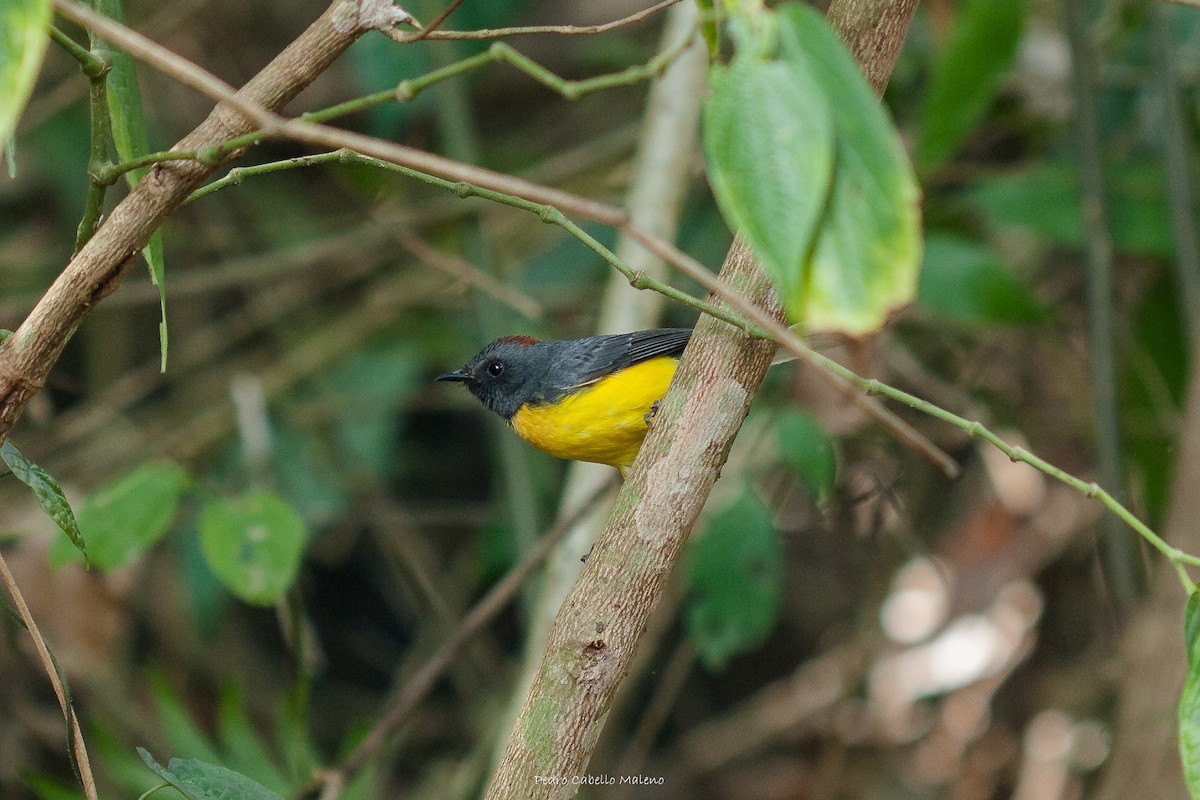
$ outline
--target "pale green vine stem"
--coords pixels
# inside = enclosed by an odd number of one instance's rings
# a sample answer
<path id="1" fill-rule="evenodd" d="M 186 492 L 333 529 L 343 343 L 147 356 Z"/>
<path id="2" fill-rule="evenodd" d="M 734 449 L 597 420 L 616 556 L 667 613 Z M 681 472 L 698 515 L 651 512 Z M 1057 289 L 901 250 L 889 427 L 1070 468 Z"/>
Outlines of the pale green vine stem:
<path id="1" fill-rule="evenodd" d="M 433 85 L 494 63 L 506 63 L 569 100 L 576 100 L 590 93 L 619 86 L 628 86 L 647 80 L 662 72 L 683 53 L 691 39 L 690 35 L 642 64 L 632 66 L 620 71 L 578 80 L 564 79 L 503 42 L 493 43 L 487 50 L 417 77 L 403 80 L 396 87 L 356 98 L 327 108 L 301 114 L 300 120 L 321 123 L 395 101 L 410 102 Z M 170 160 L 194 159 L 207 163 L 217 163 L 227 154 L 240 148 L 256 144 L 267 135 L 267 131 L 254 131 L 200 152 L 164 151 L 148 154 L 129 161 L 106 165 L 94 171 L 100 183 L 108 186 L 126 172 Z"/>
<path id="2" fill-rule="evenodd" d="M 1169 560 L 1175 568 L 1186 591 L 1191 593 L 1195 587 L 1184 566 L 1200 566 L 1200 558 L 1186 553 L 1170 545 L 1097 483 L 1086 481 L 1062 470 L 1022 447 L 1013 447 L 980 422 L 969 420 L 921 398 L 877 380 L 864 378 L 848 368 L 810 348 L 794 332 L 775 322 L 710 276 L 699 281 L 745 316 L 693 297 L 673 287 L 633 271 L 614 254 L 553 207 L 462 182 L 451 181 L 347 150 L 341 150 L 230 170 L 227 175 L 195 191 L 185 202 L 191 202 L 226 187 L 239 184 L 248 177 L 324 163 L 357 163 L 395 172 L 453 192 L 461 198 L 478 197 L 535 213 L 544 221 L 561 227 L 623 274 L 635 288 L 655 290 L 680 303 L 723 320 L 754 336 L 771 339 L 800 359 L 843 379 L 869 395 L 883 395 L 956 427 L 991 444 L 1013 460 L 1024 463 L 1100 502 Z"/>

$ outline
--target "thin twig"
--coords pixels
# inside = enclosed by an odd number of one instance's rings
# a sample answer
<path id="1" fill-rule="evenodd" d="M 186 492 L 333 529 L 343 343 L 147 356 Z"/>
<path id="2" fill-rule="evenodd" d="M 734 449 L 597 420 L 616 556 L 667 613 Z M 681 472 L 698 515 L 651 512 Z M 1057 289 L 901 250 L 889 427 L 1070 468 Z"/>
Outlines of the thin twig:
<path id="1" fill-rule="evenodd" d="M 588 26 L 564 25 L 545 25 L 523 26 L 465 31 L 445 30 L 433 30 L 435 24 L 431 24 L 429 31 L 408 34 L 397 31 L 384 31 L 388 36 L 398 43 L 405 44 L 425 38 L 437 40 L 481 40 L 503 38 L 512 36 L 542 34 L 575 35 L 593 35 L 603 33 L 639 22 L 680 1 L 678 0 L 663 0 L 655 5 L 610 22 Z"/>
<path id="2" fill-rule="evenodd" d="M 623 85 L 631 85 L 660 74 L 685 51 L 692 37 L 687 36 L 674 46 L 666 49 L 644 64 L 634 65 L 619 71 L 576 80 L 562 78 L 504 43 L 496 43 L 484 51 L 438 68 L 419 76 L 402 80 L 393 88 L 358 97 L 326 108 L 302 113 L 298 119 L 321 123 L 397 101 L 410 103 L 431 86 L 490 64 L 507 64 L 569 100 L 576 100 L 590 93 Z M 128 161 L 106 165 L 93 171 L 98 179 L 109 185 L 126 172 L 164 161 L 193 159 L 208 163 L 215 163 L 236 150 L 258 143 L 267 135 L 267 131 L 254 131 L 206 149 L 202 152 L 171 150 L 150 153 Z M 201 194 L 188 199 L 198 199 Z"/>
<path id="3" fill-rule="evenodd" d="M 108 71 L 111 66 L 104 57 L 84 47 L 55 26 L 51 26 L 50 35 L 52 40 L 78 61 L 81 69 L 88 78 L 96 78 Z"/>
<path id="4" fill-rule="evenodd" d="M 73 763 L 78 771 L 78 775 L 87 800 L 98 800 L 97 790 L 81 729 L 66 687 L 63 682 L 56 663 L 4 558 L 0 554 L 0 577 L 12 598 L 22 621 L 32 639 L 40 661 L 55 693 L 67 724 Z"/>
<path id="5" fill-rule="evenodd" d="M 428 26 L 422 27 L 414 19 L 410 19 L 410 23 L 419 28 L 416 34 L 409 35 L 408 39 L 402 38 L 394 39 L 400 43 L 420 41 L 436 31 L 465 0 L 453 0 Z M 394 38 L 395 28 L 390 28 L 383 31 L 390 38 Z"/>
<path id="6" fill-rule="evenodd" d="M 416 258 L 440 270 L 458 278 L 531 319 L 540 320 L 544 315 L 544 309 L 541 304 L 527 295 L 511 288 L 469 262 L 433 246 L 407 228 L 389 228 L 392 236 L 401 246 Z"/>

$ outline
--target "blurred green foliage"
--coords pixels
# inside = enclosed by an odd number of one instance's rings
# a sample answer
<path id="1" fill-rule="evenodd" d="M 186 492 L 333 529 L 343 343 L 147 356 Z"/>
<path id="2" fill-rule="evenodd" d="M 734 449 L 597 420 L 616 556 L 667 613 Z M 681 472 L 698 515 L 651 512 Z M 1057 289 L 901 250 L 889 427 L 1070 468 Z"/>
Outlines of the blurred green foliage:
<path id="1" fill-rule="evenodd" d="M 181 209 L 166 225 L 173 340 L 169 372 L 158 374 L 158 290 L 136 274 L 82 326 L 16 438 L 65 492 L 42 492 L 60 518 L 70 495 L 97 568 L 82 578 L 73 564 L 45 580 L 63 599 L 72 580 L 116 594 L 119 633 L 91 632 L 105 647 L 71 678 L 108 796 L 136 796 L 158 781 L 133 748 L 230 768 L 282 796 L 295 796 L 318 767 L 336 762 L 481 594 L 523 555 L 537 525 L 556 516 L 564 466 L 516 444 L 516 461 L 499 455 L 504 430 L 467 396 L 430 381 L 480 349 L 498 318 L 513 332 L 567 338 L 592 333 L 610 272 L 592 252 L 540 220 L 352 165 L 258 177 Z M 915 307 L 869 345 L 842 345 L 848 363 L 921 395 L 1018 430 L 1033 449 L 1083 476 L 1090 472 L 1091 435 L 1083 319 L 1083 214 L 1062 34 L 1052 4 L 969 0 L 921 5 L 887 99 L 922 176 L 925 251 Z M 678 617 L 705 669 L 689 677 L 652 753 L 675 766 L 686 732 L 730 717 L 755 693 L 827 653 L 876 653 L 880 612 L 892 577 L 913 554 L 931 553 L 951 570 L 999 561 L 1026 520 L 996 505 L 968 442 L 904 410 L 900 413 L 964 463 L 969 479 L 951 485 L 879 430 L 854 418 L 844 397 L 822 400 L 804 369 L 778 366 L 756 404 L 767 424 L 744 467 L 725 469 L 736 499 L 707 512 L 679 572 L 688 590 Z M 1096 25 L 1109 225 L 1116 258 L 1119 381 L 1132 506 L 1155 524 L 1166 517 L 1190 361 L 1172 269 L 1173 240 L 1143 12 L 1121 5 Z M 431 89 L 413 104 L 387 103 L 338 123 L 436 152 L 464 140 L 485 164 L 620 205 L 631 180 L 646 88 L 626 87 L 569 103 L 501 64 Z M 15 137 L 17 179 L 0 182 L 0 326 L 14 329 L 68 260 L 88 185 L 87 81 L 54 46 Z M 1052 598 L 1068 598 L 1069 649 L 1045 636 L 963 752 L 958 768 L 992 745 L 996 774 L 970 773 L 995 796 L 1011 795 L 1021 750 L 1016 731 L 1044 705 L 1110 721 L 1112 694 L 1113 631 L 1091 617 L 1106 601 L 1080 543 L 1046 570 L 1019 574 Z M 457 658 L 401 737 L 381 792 L 434 797 L 450 773 L 474 787 L 529 629 L 532 592 L 479 635 L 480 647 Z M 125 10 L 133 26 L 235 83 L 249 79 L 325 4 L 250 5 L 219 1 L 203 10 L 132 1 Z M 369 35 L 288 110 L 298 113 L 392 86 L 486 45 L 432 41 L 404 47 Z M 875 748 L 857 695 L 834 715 L 840 728 L 805 739 L 811 765 L 849 764 L 840 777 L 939 797 L 913 769 L 926 734 Z M 111 83 L 115 153 L 168 146 L 209 113 L 207 103 L 150 70 Z M 25 716 L 0 714 L 0 733 L 29 766 L 28 782 L 42 798 L 77 798 L 61 752 L 20 726 L 47 694 L 35 668 L 0 651 L 9 690 Z M 656 51 L 657 26 L 650 23 L 598 37 L 513 39 L 519 50 L 570 79 L 647 61 Z M 680 223 L 680 245 L 715 270 L 731 238 L 703 179 L 696 175 Z M 536 322 L 405 248 L 399 229 L 483 271 L 543 310 Z M 464 4 L 447 23 L 461 29 L 567 18 L 577 9 L 507 2 Z M 1169 8 L 1187 114 L 1195 118 L 1200 13 Z M 229 387 L 249 373 L 263 387 L 266 451 L 249 452 Z M 19 514 L 29 490 L 0 480 L 0 528 L 6 540 L 35 541 Z M 272 139 L 246 153 L 241 165 L 299 155 L 301 147 Z M 715 767 L 677 793 L 709 799 L 732 772 Z M 741 175 L 780 178 L 738 151 L 743 135 L 727 147 Z M 11 61 L 0 50 L 0 105 L 19 97 Z M 69 619 L 107 606 L 94 598 L 50 608 Z M 287 597 L 295 627 L 258 607 Z M 737 775 L 742 797 L 774 749 Z M 287 637 L 299 629 L 315 648 L 311 663 Z M 797 218 L 781 213 L 766 226 L 797 234 Z M 693 311 L 671 307 L 663 324 L 690 324 Z M 371 797 L 366 773 L 342 797 Z M 140 88 L 147 135 L 142 142 L 133 104 Z M 614 247 L 616 233 L 589 223 L 585 230 Z M 57 562 L 74 552 L 61 540 L 49 549 Z M 664 659 L 650 651 L 646 668 L 655 676 Z M 72 640 L 58 628 L 54 645 L 67 652 Z M 871 796 L 869 788 L 841 786 L 847 796 Z M 126 189 L 110 187 L 106 212 Z M 427 21 L 439 8 L 411 8 Z"/>

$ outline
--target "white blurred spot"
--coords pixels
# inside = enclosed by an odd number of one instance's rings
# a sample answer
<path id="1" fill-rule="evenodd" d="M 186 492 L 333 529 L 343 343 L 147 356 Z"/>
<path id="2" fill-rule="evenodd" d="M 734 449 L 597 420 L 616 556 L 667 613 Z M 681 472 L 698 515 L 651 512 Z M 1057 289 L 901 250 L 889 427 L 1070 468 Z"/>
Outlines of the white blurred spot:
<path id="1" fill-rule="evenodd" d="M 923 640 L 933 634 L 944 621 L 947 608 L 947 589 L 942 572 L 934 561 L 926 558 L 919 558 L 910 562 L 896 576 L 892 593 L 885 599 L 880 612 L 880 621 L 885 634 L 895 641 L 904 644 L 912 644 Z"/>
<path id="2" fill-rule="evenodd" d="M 1031 516 L 1041 508 L 1046 496 L 1046 476 L 1025 463 L 1012 461 L 1002 452 L 989 444 L 981 443 L 980 447 L 984 465 L 997 498 L 1003 507 L 1011 513 L 1021 516 Z M 1026 443 L 1018 433 L 1002 432 L 1000 437 L 1011 445 L 1024 447 Z"/>

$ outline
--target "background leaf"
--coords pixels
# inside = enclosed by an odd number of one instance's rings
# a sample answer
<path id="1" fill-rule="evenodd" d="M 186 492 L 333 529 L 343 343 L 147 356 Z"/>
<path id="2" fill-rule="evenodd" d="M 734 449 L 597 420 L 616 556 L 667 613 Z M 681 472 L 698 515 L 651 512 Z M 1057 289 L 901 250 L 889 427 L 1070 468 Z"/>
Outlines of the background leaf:
<path id="1" fill-rule="evenodd" d="M 199 524 L 201 543 L 205 557 L 214 572 L 233 594 L 247 602 L 257 604 L 271 604 L 280 598 L 294 581 L 307 539 L 307 531 L 303 521 L 293 508 L 275 494 L 255 489 L 238 498 L 212 500 L 204 507 Z"/>
<path id="2" fill-rule="evenodd" d="M 805 294 L 805 266 L 830 188 L 834 161 L 834 130 L 829 101 L 805 60 L 784 60 L 759 51 L 770 47 L 746 32 L 729 67 L 714 66 L 710 73 L 711 92 L 703 114 L 703 140 L 711 185 L 721 210 L 732 228 L 744 235 L 786 298 Z"/>
<path id="3" fill-rule="evenodd" d="M 1079 191 L 1078 166 L 1072 162 L 1049 161 L 1031 165 L 1023 170 L 1001 174 L 979 182 L 972 193 L 972 201 L 994 226 L 1018 228 L 1039 235 L 1052 244 L 1081 249 L 1084 243 L 1083 214 Z M 1164 257 L 1172 257 L 1174 246 L 1163 188 L 1164 178 L 1160 169 L 1145 163 L 1131 162 L 1106 172 L 1109 229 L 1113 246 L 1116 251 Z"/>
<path id="4" fill-rule="evenodd" d="M 5 0 L 0 5 L 0 144 L 6 144 L 10 138 L 35 82 L 48 41 L 48 32 L 51 16 L 51 3 L 47 0 Z"/>
<path id="5" fill-rule="evenodd" d="M 994 96 L 1002 75 L 1011 63 L 1021 32 L 1026 11 L 1025 0 L 968 0 L 957 8 L 950 38 L 936 59 L 922 111 L 919 131 L 915 146 L 915 160 L 922 173 L 932 172 L 957 150 L 963 140 L 986 111 Z"/>
<path id="6" fill-rule="evenodd" d="M 90 543 L 89 552 L 96 565 L 103 569 L 116 569 L 125 565 L 154 545 L 169 529 L 189 479 L 185 469 L 171 462 L 149 462 L 91 494 L 80 504 L 78 520 Z M 58 566 L 70 559 L 72 551 L 57 542 L 51 552 L 52 559 Z"/>
<path id="7" fill-rule="evenodd" d="M 113 141 L 119 158 L 124 162 L 147 154 L 151 151 L 145 123 L 141 93 L 133 58 L 98 37 L 94 43 L 111 65 L 106 81 L 107 100 Z M 152 235 L 143 251 L 153 284 L 158 288 L 161 318 L 159 329 L 160 337 L 160 368 L 165 371 L 168 347 L 163 241 L 160 227 Z M 98 11 L 119 22 L 124 22 L 121 0 L 93 0 Z M 125 172 L 126 179 L 131 189 L 147 173 L 148 167 Z"/>
<path id="8" fill-rule="evenodd" d="M 179 693 L 173 688 L 165 675 L 160 670 L 153 670 L 148 675 L 150 688 L 159 725 L 170 748 L 176 751 L 211 760 L 219 759 L 217 748 L 190 713 Z"/>
<path id="9" fill-rule="evenodd" d="M 700 536 L 690 543 L 685 559 L 690 602 L 686 615 L 686 628 L 702 660 L 711 667 L 721 667 L 733 656 L 762 644 L 774 628 L 778 614 L 784 575 L 781 550 L 770 512 L 755 492 L 747 485 L 735 501 L 713 517 Z"/>
<path id="10" fill-rule="evenodd" d="M 14 476 L 33 491 L 40 505 L 62 531 L 67 534 L 72 544 L 82 553 L 86 563 L 88 556 L 88 551 L 77 520 L 61 488 L 55 479 L 40 467 L 27 459 L 11 441 L 5 441 L 0 448 L 0 457 L 12 472 Z"/>
<path id="11" fill-rule="evenodd" d="M 837 455 L 832 441 L 815 417 L 811 413 L 795 407 L 787 407 L 779 414 L 775 424 L 781 458 L 796 474 L 816 502 L 824 502 L 832 496 L 837 468 Z"/>
<path id="12" fill-rule="evenodd" d="M 951 233 L 931 233 L 926 236 L 924 261 L 921 271 L 917 304 L 947 317 L 975 324 L 1003 323 L 1032 323 L 1045 318 L 1046 310 L 1031 295 L 1026 287 L 1015 278 L 996 252 L 984 244 Z"/>

